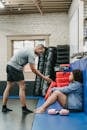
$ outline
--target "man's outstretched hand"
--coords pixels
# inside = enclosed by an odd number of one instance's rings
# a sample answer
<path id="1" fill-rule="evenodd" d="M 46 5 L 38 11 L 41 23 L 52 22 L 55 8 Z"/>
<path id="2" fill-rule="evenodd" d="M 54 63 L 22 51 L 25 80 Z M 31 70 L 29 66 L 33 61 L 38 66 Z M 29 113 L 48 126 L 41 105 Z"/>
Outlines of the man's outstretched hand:
<path id="1" fill-rule="evenodd" d="M 52 81 L 51 77 L 50 79 L 49 76 L 45 76 L 44 80 L 45 80 L 49 83 L 53 82 Z"/>

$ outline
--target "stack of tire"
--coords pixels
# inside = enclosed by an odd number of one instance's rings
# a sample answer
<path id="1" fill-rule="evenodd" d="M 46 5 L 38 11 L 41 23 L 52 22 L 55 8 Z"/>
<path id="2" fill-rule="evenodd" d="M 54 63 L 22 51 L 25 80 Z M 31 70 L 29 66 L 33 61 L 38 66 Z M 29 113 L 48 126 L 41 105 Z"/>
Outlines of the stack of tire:
<path id="1" fill-rule="evenodd" d="M 42 78 L 38 76 L 36 76 L 35 83 L 34 95 L 36 95 L 37 96 L 42 94 L 41 89 L 40 90 Z M 38 66 L 37 68 L 42 74 L 43 72 L 44 66 L 45 54 L 46 53 L 42 54 L 39 56 L 38 62 Z"/>
<path id="2" fill-rule="evenodd" d="M 56 72 L 56 81 L 57 87 L 62 87 L 70 85 L 69 84 L 69 78 L 70 72 Z"/>
<path id="3" fill-rule="evenodd" d="M 49 47 L 46 52 L 45 57 L 44 69 L 44 73 L 42 73 L 46 76 L 50 76 L 49 77 L 54 80 L 55 79 L 55 75 L 54 68 L 56 61 L 56 47 Z M 48 81 L 42 80 L 41 86 L 42 92 L 42 96 L 45 96 L 47 90 L 49 85 L 47 82 Z"/>
<path id="4" fill-rule="evenodd" d="M 57 45 L 57 58 L 56 65 L 65 64 L 69 64 L 70 58 L 69 60 L 70 54 L 70 49 L 69 45 Z"/>
<path id="5" fill-rule="evenodd" d="M 48 76 L 52 79 L 55 80 L 56 71 L 54 70 L 56 66 L 57 67 L 61 65 L 59 64 L 69 64 L 69 61 L 70 49 L 69 45 L 59 45 L 56 47 L 48 47 L 45 52 L 44 54 L 39 57 L 38 66 L 38 70 L 43 74 L 46 76 Z M 49 83 L 48 85 L 47 81 L 44 80 L 38 76 L 36 76 L 35 85 L 34 95 L 43 96 L 45 96 L 47 90 L 49 86 Z M 59 81 L 57 78 L 56 81 L 57 83 L 61 82 L 65 82 L 63 81 Z"/>
<path id="6" fill-rule="evenodd" d="M 56 72 L 56 77 L 55 81 L 52 81 L 47 90 L 46 94 L 45 95 L 45 99 L 47 99 L 49 97 L 51 89 L 55 87 L 57 88 L 60 87 L 68 86 L 69 84 L 69 78 L 70 72 L 66 72 L 62 71 L 63 72 Z"/>

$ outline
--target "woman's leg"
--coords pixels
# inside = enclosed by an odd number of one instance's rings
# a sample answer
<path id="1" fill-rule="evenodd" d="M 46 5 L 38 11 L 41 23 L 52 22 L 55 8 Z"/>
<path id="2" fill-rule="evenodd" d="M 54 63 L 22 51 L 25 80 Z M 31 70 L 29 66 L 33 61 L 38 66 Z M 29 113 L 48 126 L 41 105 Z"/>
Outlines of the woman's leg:
<path id="1" fill-rule="evenodd" d="M 51 94 L 50 98 L 49 96 L 48 98 L 44 104 L 40 107 L 35 110 L 35 113 L 41 113 L 45 112 L 48 107 L 52 104 L 57 101 L 63 106 L 65 106 L 67 100 L 65 99 L 67 99 L 66 95 L 59 91 L 55 91 Z"/>

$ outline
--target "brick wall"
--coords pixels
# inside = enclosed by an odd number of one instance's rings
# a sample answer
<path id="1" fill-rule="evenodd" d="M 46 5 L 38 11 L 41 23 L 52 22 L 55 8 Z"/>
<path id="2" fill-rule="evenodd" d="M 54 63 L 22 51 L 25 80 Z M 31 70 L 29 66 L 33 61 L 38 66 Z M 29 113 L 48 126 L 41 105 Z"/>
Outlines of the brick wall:
<path id="1" fill-rule="evenodd" d="M 69 25 L 68 14 L 64 13 L 47 13 L 49 14 L 45 14 L 42 16 L 39 14 L 21 15 L 1 15 L 0 18 L 0 80 L 6 80 L 5 65 L 6 67 L 7 59 L 7 35 L 25 35 L 42 34 L 50 34 L 49 41 L 49 46 L 55 46 L 59 44 L 68 44 L 69 42 Z"/>

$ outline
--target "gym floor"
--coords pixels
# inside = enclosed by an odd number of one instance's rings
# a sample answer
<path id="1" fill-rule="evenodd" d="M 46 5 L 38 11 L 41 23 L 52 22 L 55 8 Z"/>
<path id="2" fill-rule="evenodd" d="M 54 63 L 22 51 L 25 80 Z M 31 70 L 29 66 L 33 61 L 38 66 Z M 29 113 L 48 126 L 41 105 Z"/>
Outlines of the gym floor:
<path id="1" fill-rule="evenodd" d="M 0 130 L 31 130 L 32 128 L 32 126 L 34 118 L 34 113 L 28 114 L 26 115 L 22 114 L 22 112 L 20 103 L 19 99 L 9 99 L 8 103 L 8 107 L 13 110 L 12 112 L 4 113 L 1 112 L 2 100 L 1 98 L 0 100 Z M 35 99 L 27 99 L 27 104 L 29 105 L 28 108 L 32 110 L 34 110 L 37 104 L 37 101 L 39 100 Z"/>
<path id="2" fill-rule="evenodd" d="M 69 116 L 52 115 L 47 114 L 47 112 L 46 112 L 42 114 L 36 114 L 34 120 L 32 130 L 87 130 L 87 115 L 83 112 L 70 113 Z M 44 99 L 40 98 L 42 99 L 39 99 L 37 107 L 38 106 L 39 106 L 44 103 Z M 58 106 L 58 102 L 56 105 L 56 103 L 51 106 L 50 107 L 50 108 L 54 108 L 52 107 L 56 108 L 61 106 Z"/>

